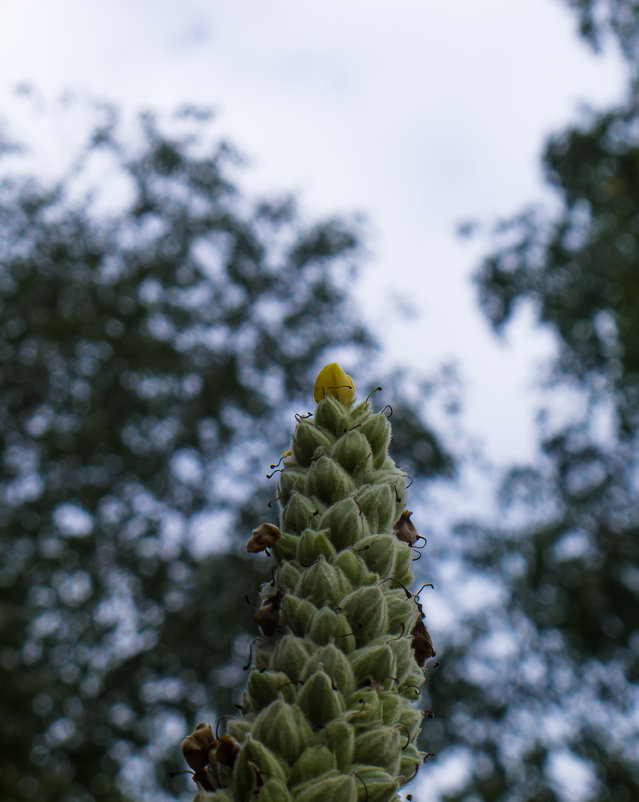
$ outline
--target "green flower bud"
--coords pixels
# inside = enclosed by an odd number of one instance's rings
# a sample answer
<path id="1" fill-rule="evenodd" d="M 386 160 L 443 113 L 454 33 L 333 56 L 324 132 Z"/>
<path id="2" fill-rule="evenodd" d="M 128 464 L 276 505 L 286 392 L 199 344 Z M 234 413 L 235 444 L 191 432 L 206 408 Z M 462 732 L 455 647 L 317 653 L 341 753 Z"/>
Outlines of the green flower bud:
<path id="1" fill-rule="evenodd" d="M 256 797 L 252 797 L 258 802 L 292 802 L 292 798 L 287 788 L 286 783 L 278 779 L 271 778 L 266 780 L 265 784 L 261 787 Z"/>
<path id="2" fill-rule="evenodd" d="M 320 516 L 319 528 L 330 530 L 330 540 L 338 551 L 352 545 L 369 533 L 368 524 L 360 508 L 352 496 L 339 501 L 331 506 Z"/>
<path id="3" fill-rule="evenodd" d="M 296 761 L 301 753 L 313 743 L 313 735 L 309 725 L 301 710 L 295 705 L 288 704 L 279 698 L 261 711 L 254 723 L 253 732 L 254 738 L 261 742 L 290 765 Z"/>
<path id="4" fill-rule="evenodd" d="M 287 766 L 278 755 L 278 750 L 273 751 L 258 739 L 254 739 L 249 737 L 240 748 L 233 769 L 232 781 L 234 794 L 237 799 L 248 799 L 267 779 L 272 777 L 285 782 L 286 778 Z M 268 707 L 261 715 L 267 712 L 272 708 Z M 260 722 L 258 717 L 256 724 Z"/>
<path id="5" fill-rule="evenodd" d="M 380 768 L 375 768 L 368 765 L 360 764 L 354 764 L 352 770 L 356 775 L 358 779 L 358 802 L 389 802 L 393 797 L 399 787 L 399 781 Z"/>
<path id="6" fill-rule="evenodd" d="M 382 580 L 394 576 L 398 546 L 402 545 L 396 539 L 387 534 L 374 534 L 360 540 L 354 548 L 355 553 L 362 557 L 369 569 L 379 575 Z"/>
<path id="7" fill-rule="evenodd" d="M 302 566 L 298 563 L 290 560 L 281 564 L 277 574 L 277 582 L 281 589 L 290 592 L 294 591 L 298 584 L 302 575 Z"/>
<path id="8" fill-rule="evenodd" d="M 275 700 L 281 694 L 289 701 L 293 701 L 295 694 L 294 688 L 288 676 L 284 672 L 262 671 L 254 670 L 250 673 L 247 685 L 247 693 L 252 708 L 258 712 Z"/>
<path id="9" fill-rule="evenodd" d="M 273 670 L 281 670 L 285 672 L 291 680 L 298 681 L 302 674 L 303 668 L 311 652 L 316 650 L 313 644 L 307 640 L 296 637 L 290 633 L 281 638 L 272 655 L 270 663 Z"/>
<path id="10" fill-rule="evenodd" d="M 404 778 L 404 781 L 408 781 L 414 777 L 424 759 L 425 754 L 419 750 L 412 744 L 410 744 L 402 750 L 400 760 L 399 775 Z"/>
<path id="11" fill-rule="evenodd" d="M 389 645 L 393 651 L 396 657 L 396 676 L 400 684 L 407 682 L 409 677 L 414 678 L 415 674 L 413 670 L 416 664 L 409 639 L 403 638 L 390 641 Z"/>
<path id="12" fill-rule="evenodd" d="M 314 617 L 309 630 L 309 635 L 313 642 L 321 646 L 331 642 L 337 637 L 341 648 L 345 645 L 341 642 L 351 631 L 350 626 L 347 620 L 343 615 L 335 613 L 331 608 L 325 606 L 319 610 Z"/>
<path id="13" fill-rule="evenodd" d="M 404 634 L 409 633 L 414 625 L 415 615 L 415 605 L 411 600 L 406 598 L 404 591 L 400 589 L 396 591 L 393 589 L 390 593 L 386 595 L 386 603 L 388 612 L 389 630 L 394 633 L 399 631 L 403 628 Z M 387 583 L 391 585 L 394 583 Z"/>
<path id="14" fill-rule="evenodd" d="M 345 718 L 355 727 L 356 731 L 375 725 L 382 724 L 381 715 L 381 708 L 377 692 L 372 688 L 360 688 L 353 693 L 346 701 L 346 711 Z"/>
<path id="15" fill-rule="evenodd" d="M 336 770 L 336 761 L 334 756 L 326 746 L 320 745 L 309 748 L 304 752 L 293 766 L 289 776 L 289 786 L 294 788 L 299 785 L 321 777 Z"/>
<path id="16" fill-rule="evenodd" d="M 254 713 L 250 713 L 240 718 L 238 717 L 231 718 L 227 723 L 227 731 L 236 741 L 241 742 L 246 738 L 251 731 L 254 721 L 256 717 Z"/>
<path id="17" fill-rule="evenodd" d="M 340 437 L 330 451 L 331 457 L 338 462 L 341 467 L 350 474 L 356 473 L 364 468 L 368 459 L 371 454 L 371 447 L 366 437 L 356 430 L 347 432 Z"/>
<path id="18" fill-rule="evenodd" d="M 350 418 L 349 411 L 338 401 L 331 397 L 327 397 L 318 403 L 314 417 L 316 424 L 331 432 L 335 436 L 340 436 L 349 428 Z"/>
<path id="19" fill-rule="evenodd" d="M 338 802 L 358 802 L 358 792 L 355 781 L 351 776 L 337 775 L 314 780 L 301 787 L 296 793 L 294 798 L 295 802 Z"/>
<path id="20" fill-rule="evenodd" d="M 357 645 L 362 646 L 375 639 L 379 634 L 387 631 L 388 623 L 388 616 L 384 594 L 378 585 L 356 589 L 345 598 L 342 604 L 342 610 L 352 627 L 355 634 Z"/>
<path id="21" fill-rule="evenodd" d="M 389 443 L 391 438 L 391 426 L 386 416 L 381 412 L 367 418 L 361 425 L 359 431 L 365 436 L 369 443 L 373 454 L 373 463 L 374 467 L 379 468 L 383 463 L 387 456 Z"/>
<path id="22" fill-rule="evenodd" d="M 322 743 L 332 752 L 335 757 L 339 770 L 344 772 L 351 763 L 353 758 L 355 733 L 353 727 L 343 718 L 330 721 L 319 733 L 319 737 Z"/>
<path id="23" fill-rule="evenodd" d="M 304 670 L 303 679 L 307 678 L 316 671 L 323 667 L 330 677 L 333 683 L 345 697 L 353 693 L 356 686 L 355 677 L 348 658 L 341 649 L 336 647 L 333 643 L 329 643 L 311 656 L 307 662 Z"/>
<path id="24" fill-rule="evenodd" d="M 351 549 L 344 549 L 334 561 L 334 565 L 341 570 L 342 570 L 352 586 L 367 585 L 374 584 L 378 579 L 377 575 L 369 571 L 366 562 Z"/>
<path id="25" fill-rule="evenodd" d="M 303 492 L 306 480 L 306 472 L 292 468 L 287 468 L 279 474 L 278 491 L 278 496 L 288 500 L 294 492 Z"/>
<path id="26" fill-rule="evenodd" d="M 336 556 L 336 552 L 327 535 L 329 530 L 316 531 L 311 529 L 305 529 L 298 541 L 297 554 L 297 561 L 303 565 L 310 565 L 317 558 L 319 554 L 323 554 L 329 562 L 333 562 Z"/>
<path id="27" fill-rule="evenodd" d="M 332 503 L 345 497 L 354 489 L 354 483 L 349 475 L 337 462 L 326 455 L 322 455 L 312 463 L 310 469 L 306 475 L 305 492 L 310 496 L 315 497 L 325 503 Z"/>
<path id="28" fill-rule="evenodd" d="M 376 765 L 393 775 L 397 774 L 400 764 L 400 745 L 402 741 L 400 733 L 395 727 L 383 726 L 359 733 L 355 738 L 354 761 Z"/>
<path id="29" fill-rule="evenodd" d="M 303 600 L 292 594 L 288 593 L 283 597 L 281 607 L 286 623 L 293 633 L 299 637 L 303 637 L 308 631 L 312 619 L 317 612 L 317 608 L 308 600 Z"/>
<path id="30" fill-rule="evenodd" d="M 300 533 L 307 528 L 314 528 L 314 523 L 318 516 L 318 505 L 301 493 L 293 493 L 284 506 L 281 514 L 283 530 L 289 532 Z"/>
<path id="31" fill-rule="evenodd" d="M 381 716 L 382 721 L 386 725 L 391 726 L 396 724 L 405 709 L 410 703 L 394 691 L 387 690 L 379 692 L 379 697 Z"/>
<path id="32" fill-rule="evenodd" d="M 359 649 L 350 656 L 350 661 L 359 686 L 371 681 L 382 685 L 386 678 L 395 676 L 396 667 L 396 659 L 389 645 L 378 645 Z"/>
<path id="33" fill-rule="evenodd" d="M 368 485 L 356 493 L 357 502 L 366 518 L 371 532 L 387 532 L 391 521 L 395 519 L 396 497 L 395 488 L 388 483 Z"/>
<path id="34" fill-rule="evenodd" d="M 424 717 L 424 712 L 415 708 L 408 704 L 407 703 L 402 711 L 398 719 L 398 720 L 408 732 L 411 741 L 416 738 L 419 733 Z"/>
<path id="35" fill-rule="evenodd" d="M 302 574 L 296 589 L 296 595 L 309 598 L 319 609 L 327 601 L 339 604 L 344 596 L 351 590 L 351 585 L 341 571 L 327 563 L 323 555 L 319 555 L 318 559 Z"/>
<path id="36" fill-rule="evenodd" d="M 294 559 L 296 555 L 299 538 L 296 534 L 284 533 L 278 541 L 274 543 L 271 549 L 273 554 L 277 560 L 281 561 Z"/>
<path id="37" fill-rule="evenodd" d="M 320 670 L 311 675 L 302 688 L 297 699 L 297 704 L 313 727 L 321 726 L 339 716 L 344 711 L 344 700 L 339 690 L 334 689 L 330 678 L 325 672 Z"/>
<path id="38" fill-rule="evenodd" d="M 311 460 L 321 451 L 327 451 L 332 442 L 331 436 L 321 428 L 311 423 L 300 421 L 294 432 L 291 443 L 291 449 L 294 457 L 297 463 L 300 467 L 304 467 L 308 466 Z"/>

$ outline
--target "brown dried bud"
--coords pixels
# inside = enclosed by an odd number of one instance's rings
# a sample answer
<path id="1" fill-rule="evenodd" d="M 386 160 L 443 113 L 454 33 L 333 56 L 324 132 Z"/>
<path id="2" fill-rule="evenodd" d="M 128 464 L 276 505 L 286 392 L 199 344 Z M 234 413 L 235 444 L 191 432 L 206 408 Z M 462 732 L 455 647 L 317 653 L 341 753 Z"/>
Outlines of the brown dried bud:
<path id="1" fill-rule="evenodd" d="M 406 509 L 401 513 L 400 517 L 393 527 L 393 534 L 401 541 L 413 546 L 420 536 L 410 518 L 413 514 L 412 511 Z"/>
<path id="2" fill-rule="evenodd" d="M 432 639 L 426 627 L 420 617 L 411 631 L 412 641 L 412 646 L 417 664 L 422 667 L 429 658 L 436 656 Z"/>
<path id="3" fill-rule="evenodd" d="M 217 761 L 223 765 L 229 767 L 233 766 L 240 748 L 238 742 L 231 736 L 226 734 L 221 737 L 216 749 L 215 756 Z"/>
<path id="4" fill-rule="evenodd" d="M 282 590 L 278 590 L 275 594 L 264 601 L 259 609 L 253 616 L 253 620 L 259 625 L 266 636 L 270 636 L 275 633 L 279 620 L 279 614 L 281 603 L 284 593 Z"/>
<path id="5" fill-rule="evenodd" d="M 217 742 L 213 733 L 211 726 L 203 723 L 199 723 L 193 732 L 184 739 L 181 746 L 184 757 L 188 765 L 197 774 L 203 770 L 209 762 L 208 757 L 208 752 L 213 748 L 217 746 Z"/>
<path id="6" fill-rule="evenodd" d="M 274 544 L 282 535 L 279 529 L 275 525 L 268 523 L 263 523 L 257 529 L 253 530 L 252 535 L 247 544 L 247 551 L 250 553 L 257 553 L 265 550 Z"/>

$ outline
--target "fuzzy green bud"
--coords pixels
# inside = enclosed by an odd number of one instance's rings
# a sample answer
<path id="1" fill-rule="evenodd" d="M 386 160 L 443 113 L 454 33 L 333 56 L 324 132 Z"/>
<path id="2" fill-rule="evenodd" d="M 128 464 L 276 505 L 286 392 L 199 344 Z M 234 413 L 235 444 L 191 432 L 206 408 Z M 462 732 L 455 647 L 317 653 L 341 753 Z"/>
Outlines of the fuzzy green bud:
<path id="1" fill-rule="evenodd" d="M 253 729 L 254 737 L 290 764 L 294 763 L 304 749 L 311 745 L 314 739 L 309 725 L 300 708 L 278 699 L 263 710 L 256 719 Z"/>

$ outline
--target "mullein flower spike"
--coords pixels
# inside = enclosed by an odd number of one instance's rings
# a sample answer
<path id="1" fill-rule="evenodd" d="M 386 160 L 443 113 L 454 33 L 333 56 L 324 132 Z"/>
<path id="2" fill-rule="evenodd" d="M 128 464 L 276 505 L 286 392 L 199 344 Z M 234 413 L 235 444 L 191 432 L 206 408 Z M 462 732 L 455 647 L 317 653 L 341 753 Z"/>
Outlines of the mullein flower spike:
<path id="1" fill-rule="evenodd" d="M 279 477 L 280 527 L 265 523 L 253 532 L 246 549 L 252 554 L 269 549 L 277 562 L 272 581 L 261 587 L 261 605 L 253 617 L 261 631 L 240 709 L 243 715 L 228 720 L 227 733 L 219 739 L 202 723 L 184 742 L 183 751 L 199 786 L 196 802 L 388 802 L 399 799 L 397 792 L 414 775 L 426 755 L 415 746 L 424 715 L 413 706 L 424 680 L 424 665 L 435 653 L 418 598 L 406 589 L 412 581 L 413 547 L 419 536 L 405 506 L 405 477 L 387 453 L 392 430 L 385 414 L 373 413 L 367 400 L 354 407 L 355 384 L 336 362 L 322 368 L 313 388 L 317 406 L 313 416 L 299 419 Z"/>

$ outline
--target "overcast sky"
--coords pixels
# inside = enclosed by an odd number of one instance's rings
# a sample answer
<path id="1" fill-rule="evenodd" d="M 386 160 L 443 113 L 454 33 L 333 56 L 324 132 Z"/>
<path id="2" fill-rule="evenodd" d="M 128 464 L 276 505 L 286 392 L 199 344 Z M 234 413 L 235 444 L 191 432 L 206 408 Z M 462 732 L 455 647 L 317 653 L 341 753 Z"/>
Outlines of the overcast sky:
<path id="1" fill-rule="evenodd" d="M 458 240 L 456 224 L 470 218 L 486 221 L 515 213 L 523 203 L 550 198 L 540 180 L 539 157 L 546 135 L 578 117 L 581 102 L 601 108 L 622 97 L 624 73 L 613 53 L 597 58 L 576 38 L 574 19 L 557 0 L 395 0 L 234 0 L 0 0 L 0 111 L 10 118 L 16 108 L 12 93 L 16 83 L 28 82 L 50 98 L 71 88 L 133 107 L 170 109 L 190 100 L 217 108 L 220 130 L 251 159 L 246 187 L 261 191 L 296 190 L 310 214 L 360 210 L 370 219 L 369 264 L 354 292 L 374 332 L 387 344 L 387 364 L 407 364 L 417 372 L 432 373 L 444 361 L 456 360 L 467 384 L 465 424 L 472 435 L 483 438 L 488 457 L 503 463 L 532 456 L 534 395 L 530 390 L 536 362 L 550 351 L 550 338 L 534 330 L 525 315 L 510 331 L 504 343 L 497 342 L 480 314 L 470 277 L 486 244 Z M 414 319 L 404 313 L 409 306 L 420 314 Z M 46 158 L 57 159 L 56 146 L 51 146 Z"/>
<path id="2" fill-rule="evenodd" d="M 52 99 L 62 90 L 75 89 L 128 105 L 170 109 L 188 100 L 216 107 L 220 128 L 252 161 L 247 186 L 261 191 L 296 190 L 311 214 L 360 210 L 370 219 L 370 260 L 355 293 L 374 331 L 388 344 L 388 364 L 404 363 L 423 373 L 433 371 L 444 361 L 456 360 L 467 383 L 465 421 L 471 433 L 483 437 L 489 457 L 502 462 L 532 454 L 532 394 L 528 391 L 535 359 L 549 351 L 549 340 L 522 320 L 500 345 L 481 318 L 469 278 L 485 245 L 457 239 L 457 222 L 471 218 L 485 221 L 515 212 L 521 204 L 544 197 L 537 160 L 546 134 L 577 117 L 580 102 L 603 107 L 622 95 L 623 69 L 613 54 L 597 59 L 575 36 L 573 18 L 557 0 L 459 0 L 455 2 L 343 0 L 247 0 L 227 3 L 193 0 L 0 0 L 0 111 L 12 114 L 11 90 L 18 82 L 28 82 Z M 418 311 L 418 319 L 401 312 L 408 308 Z"/>

